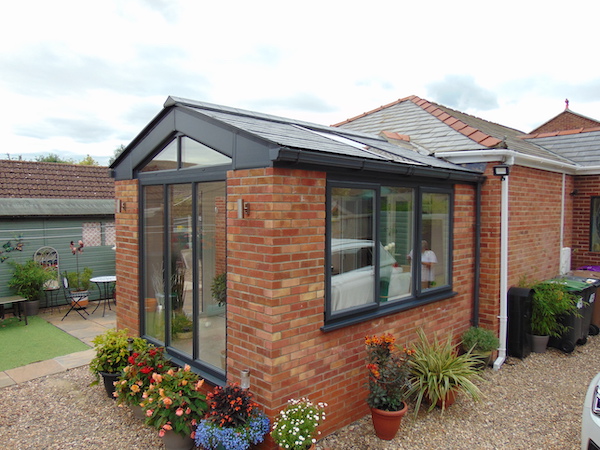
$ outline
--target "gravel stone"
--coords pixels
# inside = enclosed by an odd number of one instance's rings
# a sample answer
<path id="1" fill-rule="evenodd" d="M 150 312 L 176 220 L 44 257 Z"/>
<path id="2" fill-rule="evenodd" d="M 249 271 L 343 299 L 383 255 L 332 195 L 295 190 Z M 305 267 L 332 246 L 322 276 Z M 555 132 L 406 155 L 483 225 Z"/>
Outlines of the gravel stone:
<path id="1" fill-rule="evenodd" d="M 525 359 L 509 358 L 498 372 L 487 368 L 483 373 L 484 381 L 478 383 L 484 397 L 477 403 L 462 395 L 443 413 L 437 408 L 431 413 L 421 411 L 416 418 L 410 405 L 397 437 L 390 441 L 382 441 L 375 436 L 370 417 L 366 416 L 318 442 L 318 450 L 407 449 L 529 449 L 538 448 L 564 450 L 580 448 L 580 432 L 583 403 L 589 382 L 600 369 L 600 336 L 589 337 L 587 345 L 578 346 L 572 354 L 565 354 L 553 348 L 540 355 L 533 353 Z M 128 408 L 119 407 L 106 395 L 103 386 L 88 386 L 93 379 L 87 366 L 0 389 L 0 442 L 3 449 L 159 449 L 164 447 L 156 431 L 143 425 Z"/>

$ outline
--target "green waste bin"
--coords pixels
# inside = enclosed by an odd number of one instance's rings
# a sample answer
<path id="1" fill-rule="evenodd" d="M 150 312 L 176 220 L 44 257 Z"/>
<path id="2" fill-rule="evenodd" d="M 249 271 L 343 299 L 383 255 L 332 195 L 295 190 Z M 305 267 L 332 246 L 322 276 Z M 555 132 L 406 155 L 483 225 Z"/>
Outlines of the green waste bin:
<path id="1" fill-rule="evenodd" d="M 548 345 L 568 353 L 572 352 L 576 345 L 582 345 L 586 343 L 591 319 L 592 309 L 589 303 L 590 294 L 595 293 L 595 287 L 572 277 L 555 278 L 547 282 L 559 283 L 565 286 L 570 293 L 576 296 L 577 314 L 573 313 L 566 314 L 559 318 L 561 324 L 568 329 L 559 337 L 551 337 L 549 341 Z"/>

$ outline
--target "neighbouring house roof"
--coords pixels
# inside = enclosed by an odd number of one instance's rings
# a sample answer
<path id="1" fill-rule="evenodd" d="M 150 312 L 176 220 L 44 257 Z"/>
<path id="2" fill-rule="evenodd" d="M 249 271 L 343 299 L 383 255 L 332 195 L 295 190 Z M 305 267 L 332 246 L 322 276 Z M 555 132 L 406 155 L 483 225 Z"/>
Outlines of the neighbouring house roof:
<path id="1" fill-rule="evenodd" d="M 0 217 L 81 216 L 115 215 L 114 182 L 106 167 L 24 161 L 0 160 Z"/>
<path id="2" fill-rule="evenodd" d="M 599 128 L 600 126 L 600 122 L 594 119 L 592 119 L 566 108 L 564 111 L 533 130 L 528 134 L 532 135 L 542 133 L 549 133 L 562 132 L 570 130 L 579 130 Z"/>
<path id="3" fill-rule="evenodd" d="M 568 159 L 527 140 L 520 139 L 525 134 L 518 130 L 497 124 L 414 96 L 409 96 L 334 125 L 346 129 L 352 129 L 370 133 L 379 133 L 383 131 L 395 132 L 407 136 L 413 146 L 427 149 L 430 154 L 454 152 L 507 149 L 534 157 L 543 158 L 566 164 L 571 163 Z"/>
<path id="4" fill-rule="evenodd" d="M 385 171 L 400 167 L 423 171 L 424 175 L 435 176 L 435 172 L 451 172 L 475 179 L 478 175 L 473 171 L 437 158 L 424 154 L 407 139 L 389 139 L 376 133 L 369 134 L 347 129 L 336 128 L 223 106 L 174 97 L 169 97 L 165 103 L 164 109 L 140 134 L 112 164 L 117 179 L 127 178 L 122 171 L 124 167 L 139 167 L 148 157 L 147 151 L 157 151 L 154 146 L 164 142 L 167 135 L 181 132 L 233 157 L 233 153 L 237 152 L 233 160 L 234 169 L 287 164 L 317 164 L 323 166 L 343 167 Z M 128 164 L 121 164 L 129 158 Z M 152 141 L 151 145 L 144 141 Z"/>
<path id="5" fill-rule="evenodd" d="M 594 128 L 586 130 L 570 130 L 570 132 L 561 131 L 522 136 L 524 139 L 530 142 L 534 142 L 543 147 L 560 154 L 569 159 L 582 166 L 597 166 L 600 161 L 600 128 Z"/>
<path id="6" fill-rule="evenodd" d="M 0 198 L 47 198 L 70 199 L 114 199 L 114 181 L 110 176 L 107 167 L 24 161 L 0 160 Z"/>

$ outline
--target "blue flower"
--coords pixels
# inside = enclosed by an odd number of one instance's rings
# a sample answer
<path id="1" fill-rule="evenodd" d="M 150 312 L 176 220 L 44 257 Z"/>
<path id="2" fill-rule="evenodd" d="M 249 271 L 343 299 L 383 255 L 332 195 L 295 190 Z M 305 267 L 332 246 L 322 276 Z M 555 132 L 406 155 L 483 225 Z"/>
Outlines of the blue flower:
<path id="1" fill-rule="evenodd" d="M 259 412 L 249 419 L 246 424 L 235 428 L 225 427 L 220 427 L 210 420 L 205 419 L 200 422 L 196 430 L 196 436 L 195 441 L 197 446 L 201 446 L 208 450 L 213 450 L 217 448 L 219 444 L 223 446 L 225 450 L 247 450 L 251 444 L 257 444 L 263 441 L 265 435 L 270 431 L 270 422 L 264 413 Z"/>

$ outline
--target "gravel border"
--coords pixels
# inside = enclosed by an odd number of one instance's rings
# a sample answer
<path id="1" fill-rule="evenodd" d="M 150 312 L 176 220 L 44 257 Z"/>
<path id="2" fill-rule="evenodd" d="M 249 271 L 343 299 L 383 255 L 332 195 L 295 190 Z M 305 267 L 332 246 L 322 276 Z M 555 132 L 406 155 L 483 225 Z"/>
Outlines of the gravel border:
<path id="1" fill-rule="evenodd" d="M 318 449 L 336 450 L 377 449 L 419 449 L 432 448 L 455 449 L 527 449 L 538 448 L 568 450 L 580 448 L 580 431 L 583 402 L 589 382 L 600 369 L 600 336 L 596 336 L 569 355 L 551 348 L 544 354 L 532 354 L 524 360 L 509 357 L 500 371 L 484 370 L 484 381 L 479 384 L 485 398 L 475 403 L 462 395 L 443 415 L 439 408 L 428 414 L 422 411 L 416 418 L 410 409 L 395 440 L 383 441 L 375 437 L 369 415 L 321 440 Z M 87 366 L 0 389 L 0 441 L 3 449 L 141 449 L 164 448 L 156 431 L 143 425 L 127 408 L 119 408 L 106 394 L 102 386 L 89 387 L 92 377 Z"/>

